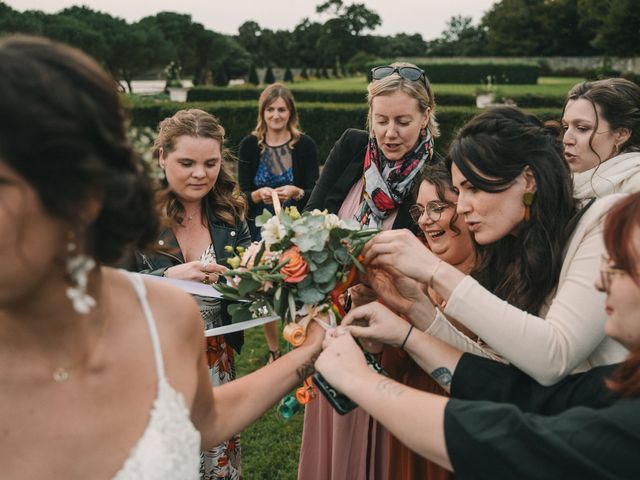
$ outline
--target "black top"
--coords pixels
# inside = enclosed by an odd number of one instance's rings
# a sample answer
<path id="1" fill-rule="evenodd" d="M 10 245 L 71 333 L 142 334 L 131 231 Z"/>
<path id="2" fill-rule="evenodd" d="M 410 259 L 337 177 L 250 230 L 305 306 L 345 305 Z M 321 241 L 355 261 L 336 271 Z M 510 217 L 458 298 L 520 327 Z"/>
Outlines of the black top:
<path id="1" fill-rule="evenodd" d="M 319 175 L 319 169 L 316 144 L 311 137 L 301 133 L 300 139 L 294 144 L 292 151 L 293 185 L 304 190 L 305 194 L 302 199 L 294 203 L 300 211 L 304 208 Z M 261 154 L 257 137 L 253 135 L 248 135 L 240 142 L 238 155 L 239 159 L 238 179 L 240 187 L 246 197 L 250 207 L 250 218 L 260 213 L 256 211 L 262 204 L 254 205 L 250 194 L 258 188 L 255 184 L 254 179 L 259 166 Z"/>
<path id="2" fill-rule="evenodd" d="M 136 270 L 140 273 L 162 276 L 167 269 L 173 266 L 185 263 L 185 260 L 173 231 L 169 228 L 165 228 L 160 234 L 156 243 L 157 249 L 143 252 L 139 251 L 135 252 Z M 247 247 L 251 242 L 248 226 L 245 221 L 237 219 L 235 227 L 233 227 L 218 220 L 213 214 L 209 212 L 208 219 L 209 231 L 215 254 L 217 264 L 229 267 L 226 261 L 233 253 L 225 251 L 225 246 L 230 245 L 234 249 L 239 246 Z M 225 335 L 225 339 L 236 351 L 240 352 L 243 342 L 243 331 Z M 221 298 L 221 320 L 223 325 L 232 324 L 231 317 L 227 311 L 228 301 Z"/>
<path id="3" fill-rule="evenodd" d="M 612 374 L 617 365 L 598 367 L 584 373 L 569 376 L 553 386 L 543 387 L 514 367 L 478 357 L 471 354 L 464 354 L 455 371 L 451 389 L 452 397 L 445 410 L 445 436 L 447 448 L 457 479 L 640 479 L 640 461 L 637 456 L 640 451 L 640 399 L 622 400 L 606 388 L 604 380 Z"/>
<path id="4" fill-rule="evenodd" d="M 343 202 L 351 189 L 364 174 L 364 162 L 369 136 L 367 132 L 355 129 L 347 129 L 333 147 L 324 165 L 322 173 L 304 210 L 321 209 L 326 209 L 331 213 L 337 214 Z M 393 225 L 393 229 L 409 228 L 416 231 L 417 227 L 409 215 L 409 208 L 416 201 L 412 191 L 411 197 L 406 199 L 398 209 L 397 215 Z M 440 161 L 442 157 L 435 152 L 431 163 Z"/>

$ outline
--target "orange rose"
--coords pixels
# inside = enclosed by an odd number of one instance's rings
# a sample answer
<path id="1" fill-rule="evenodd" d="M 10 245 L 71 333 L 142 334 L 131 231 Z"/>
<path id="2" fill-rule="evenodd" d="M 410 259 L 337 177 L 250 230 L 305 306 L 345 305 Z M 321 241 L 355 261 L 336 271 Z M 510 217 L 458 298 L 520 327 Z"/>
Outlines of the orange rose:
<path id="1" fill-rule="evenodd" d="M 301 255 L 298 246 L 293 246 L 284 252 L 280 257 L 279 261 L 280 263 L 290 258 L 289 262 L 280 269 L 280 273 L 285 276 L 285 282 L 290 283 L 298 283 L 306 278 L 308 271 L 308 265 Z"/>

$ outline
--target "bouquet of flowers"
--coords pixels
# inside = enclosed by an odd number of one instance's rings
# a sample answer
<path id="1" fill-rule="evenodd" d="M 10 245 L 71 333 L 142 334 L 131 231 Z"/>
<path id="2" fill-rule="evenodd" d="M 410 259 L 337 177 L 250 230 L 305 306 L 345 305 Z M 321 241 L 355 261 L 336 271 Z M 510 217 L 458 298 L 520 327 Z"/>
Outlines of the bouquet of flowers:
<path id="1" fill-rule="evenodd" d="M 324 318 L 326 323 L 335 327 L 337 318 L 344 314 L 338 298 L 355 279 L 357 269 L 365 271 L 358 257 L 365 243 L 379 231 L 374 229 L 363 229 L 356 221 L 345 221 L 333 214 L 317 210 L 300 214 L 294 206 L 280 211 L 276 204 L 276 216 L 267 211 L 256 218 L 256 225 L 261 227 L 262 240 L 251 245 L 246 250 L 240 249 L 227 261 L 233 269 L 225 272 L 229 284 L 217 284 L 213 286 L 227 299 L 240 302 L 228 306 L 234 322 L 273 315 L 277 315 L 287 323 L 282 334 L 294 347 L 304 342 L 307 325 L 311 319 Z"/>

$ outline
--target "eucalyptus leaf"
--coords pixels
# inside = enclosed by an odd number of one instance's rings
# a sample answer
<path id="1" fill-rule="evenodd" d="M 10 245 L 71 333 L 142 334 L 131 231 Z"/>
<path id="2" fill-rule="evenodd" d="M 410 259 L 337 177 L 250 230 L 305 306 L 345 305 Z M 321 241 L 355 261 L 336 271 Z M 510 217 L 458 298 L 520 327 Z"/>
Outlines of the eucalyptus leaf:
<path id="1" fill-rule="evenodd" d="M 322 293 L 326 294 L 332 291 L 335 287 L 337 283 L 337 279 L 333 277 L 333 279 L 325 283 L 320 283 L 316 285 L 316 288 L 322 292 Z"/>
<path id="2" fill-rule="evenodd" d="M 311 258 L 314 262 L 321 263 L 322 263 L 329 257 L 329 253 L 325 250 L 324 250 L 317 252 L 313 252 L 310 254 Z"/>
<path id="3" fill-rule="evenodd" d="M 312 277 L 309 275 L 307 275 L 302 281 L 298 283 L 298 289 L 303 289 L 309 287 L 313 282 Z"/>
<path id="4" fill-rule="evenodd" d="M 349 260 L 349 254 L 346 249 L 342 246 L 340 246 L 340 247 L 334 250 L 334 256 L 335 260 L 343 264 L 347 263 Z"/>
<path id="5" fill-rule="evenodd" d="M 299 290 L 298 295 L 301 301 L 305 304 L 313 305 L 323 301 L 325 298 L 325 294 L 316 288 L 312 287 L 303 290 Z"/>
<path id="6" fill-rule="evenodd" d="M 338 271 L 339 265 L 333 262 L 328 262 L 316 270 L 313 274 L 313 278 L 314 282 L 319 283 L 325 283 L 335 278 L 336 272 Z"/>
<path id="7" fill-rule="evenodd" d="M 264 209 L 261 215 L 256 216 L 255 221 L 256 226 L 259 227 L 263 226 L 273 215 L 270 211 Z"/>

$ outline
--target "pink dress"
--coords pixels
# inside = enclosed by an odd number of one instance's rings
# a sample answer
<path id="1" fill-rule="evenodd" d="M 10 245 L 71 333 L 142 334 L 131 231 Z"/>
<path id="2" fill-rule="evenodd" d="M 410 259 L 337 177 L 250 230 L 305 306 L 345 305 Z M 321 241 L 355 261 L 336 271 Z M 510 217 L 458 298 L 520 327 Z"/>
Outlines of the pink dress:
<path id="1" fill-rule="evenodd" d="M 339 415 L 322 395 L 319 396 L 305 407 L 304 423 L 298 474 L 298 480 L 378 480 L 387 478 L 389 461 L 390 435 L 388 431 L 361 408 L 356 408 L 344 416 Z M 363 182 L 361 178 L 351 189 L 341 206 L 338 215 L 341 219 L 353 218 L 361 201 Z M 383 221 L 383 230 L 391 229 L 396 216 L 395 212 Z"/>

